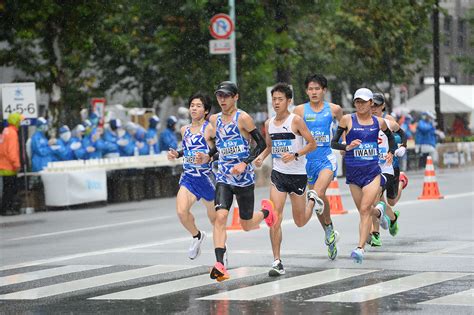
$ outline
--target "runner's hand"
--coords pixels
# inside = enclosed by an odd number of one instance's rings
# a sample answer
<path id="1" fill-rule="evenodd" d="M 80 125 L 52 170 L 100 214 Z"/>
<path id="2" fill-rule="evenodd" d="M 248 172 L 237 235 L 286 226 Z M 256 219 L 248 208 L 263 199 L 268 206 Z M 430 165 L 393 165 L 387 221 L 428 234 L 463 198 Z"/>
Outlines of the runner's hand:
<path id="1" fill-rule="evenodd" d="M 204 164 L 209 162 L 210 160 L 210 156 L 208 154 L 201 152 L 197 152 L 195 158 L 196 164 Z"/>
<path id="2" fill-rule="evenodd" d="M 237 164 L 231 169 L 231 174 L 235 175 L 239 175 L 243 173 L 246 169 L 247 165 L 245 162 L 241 162 Z"/>
<path id="3" fill-rule="evenodd" d="M 167 153 L 167 156 L 168 160 L 173 160 L 177 158 L 178 158 L 178 152 L 172 148 L 170 148 Z"/>
<path id="4" fill-rule="evenodd" d="M 359 146 L 362 142 L 360 139 L 356 139 L 354 140 L 346 147 L 346 151 L 352 150 L 353 149 Z"/>
<path id="5" fill-rule="evenodd" d="M 395 152 L 395 156 L 399 157 L 403 157 L 406 153 L 406 148 L 403 146 L 399 147 Z"/>

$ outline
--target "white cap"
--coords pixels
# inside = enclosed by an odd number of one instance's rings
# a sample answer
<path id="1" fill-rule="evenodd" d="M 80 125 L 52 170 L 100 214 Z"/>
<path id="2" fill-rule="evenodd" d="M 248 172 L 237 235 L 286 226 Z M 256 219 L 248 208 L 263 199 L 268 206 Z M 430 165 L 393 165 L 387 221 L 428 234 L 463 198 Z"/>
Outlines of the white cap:
<path id="1" fill-rule="evenodd" d="M 366 88 L 361 88 L 357 90 L 354 95 L 353 100 L 355 100 L 359 98 L 365 101 L 367 101 L 373 99 L 373 95 L 372 91 Z"/>

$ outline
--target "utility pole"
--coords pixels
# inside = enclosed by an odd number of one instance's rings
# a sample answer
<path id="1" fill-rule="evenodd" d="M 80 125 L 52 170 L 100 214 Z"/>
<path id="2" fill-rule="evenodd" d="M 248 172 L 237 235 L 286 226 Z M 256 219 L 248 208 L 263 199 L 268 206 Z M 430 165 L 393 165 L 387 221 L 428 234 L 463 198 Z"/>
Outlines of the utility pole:
<path id="1" fill-rule="evenodd" d="M 236 48 L 235 31 L 236 27 L 235 16 L 235 2 L 234 0 L 230 0 L 228 1 L 229 7 L 229 15 L 234 25 L 234 30 L 231 34 L 230 36 L 231 44 L 233 48 L 229 56 L 230 81 L 235 83 L 236 85 L 237 83 L 236 66 Z"/>
<path id="2" fill-rule="evenodd" d="M 434 95 L 435 109 L 438 127 L 440 129 L 444 132 L 444 121 L 440 106 L 440 85 L 439 81 L 440 73 L 439 50 L 439 1 L 437 0 L 436 1 L 433 8 L 433 55 L 434 77 Z"/>

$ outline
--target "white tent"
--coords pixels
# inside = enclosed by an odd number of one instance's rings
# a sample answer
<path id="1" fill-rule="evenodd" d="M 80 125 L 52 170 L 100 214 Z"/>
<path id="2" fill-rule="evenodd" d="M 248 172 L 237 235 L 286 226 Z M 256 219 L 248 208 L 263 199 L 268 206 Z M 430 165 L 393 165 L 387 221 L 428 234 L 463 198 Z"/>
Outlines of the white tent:
<path id="1" fill-rule="evenodd" d="M 440 85 L 440 104 L 441 112 L 445 114 L 469 114 L 470 128 L 474 129 L 474 85 Z M 434 86 L 426 89 L 422 92 L 409 99 L 405 105 L 404 103 L 401 107 L 409 110 L 420 111 L 435 111 L 434 102 Z"/>

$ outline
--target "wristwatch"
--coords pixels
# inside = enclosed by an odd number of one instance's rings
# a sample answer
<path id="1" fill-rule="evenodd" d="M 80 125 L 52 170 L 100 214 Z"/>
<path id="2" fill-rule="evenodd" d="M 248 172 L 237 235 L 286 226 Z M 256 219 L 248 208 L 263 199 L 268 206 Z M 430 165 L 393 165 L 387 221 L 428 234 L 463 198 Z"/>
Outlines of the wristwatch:
<path id="1" fill-rule="evenodd" d="M 295 160 L 297 161 L 299 156 L 299 153 L 295 152 L 294 155 Z"/>

